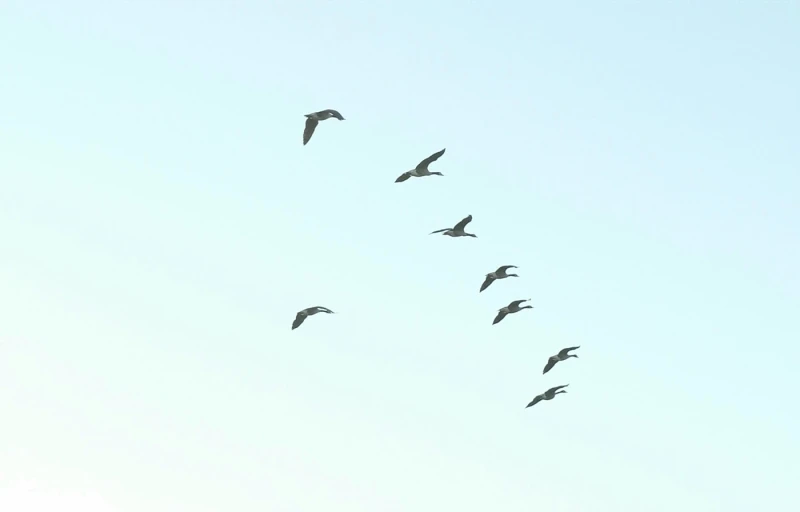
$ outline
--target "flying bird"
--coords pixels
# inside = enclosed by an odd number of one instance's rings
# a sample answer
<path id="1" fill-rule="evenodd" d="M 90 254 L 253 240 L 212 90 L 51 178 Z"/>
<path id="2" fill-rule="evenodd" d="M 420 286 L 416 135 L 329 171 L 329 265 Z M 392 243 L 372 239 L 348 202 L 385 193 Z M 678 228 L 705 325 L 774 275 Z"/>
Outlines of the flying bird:
<path id="1" fill-rule="evenodd" d="M 548 362 L 544 368 L 543 373 L 544 375 L 554 367 L 557 362 L 563 361 L 571 357 L 579 358 L 574 354 L 569 354 L 570 351 L 580 348 L 580 346 L 576 346 L 574 347 L 564 348 L 555 355 L 549 357 Z"/>
<path id="2" fill-rule="evenodd" d="M 567 393 L 567 391 L 562 389 L 568 386 L 569 384 L 563 385 L 554 387 L 535 397 L 525 408 L 528 408 L 534 405 L 543 400 L 551 400 L 558 394 L 563 393 Z"/>
<path id="3" fill-rule="evenodd" d="M 480 288 L 480 292 L 484 291 L 487 288 L 492 284 L 495 280 L 502 279 L 509 277 L 520 277 L 516 274 L 507 274 L 508 269 L 517 268 L 516 266 L 512 265 L 506 265 L 499 267 L 496 271 L 486 274 L 486 277 Z"/>
<path id="4" fill-rule="evenodd" d="M 445 228 L 431 232 L 430 234 L 442 233 L 444 235 L 452 237 L 473 237 L 477 238 L 477 236 L 473 234 L 464 232 L 464 230 L 467 224 L 469 224 L 472 220 L 472 215 L 469 215 L 463 219 L 459 222 L 452 228 Z"/>
<path id="5" fill-rule="evenodd" d="M 338 111 L 331 109 L 327 109 L 305 115 L 306 119 L 304 132 L 303 135 L 303 145 L 307 144 L 311 138 L 316 128 L 320 121 L 323 121 L 332 117 L 340 120 L 344 120 L 343 116 Z"/>
<path id="6" fill-rule="evenodd" d="M 302 310 L 297 313 L 292 325 L 292 330 L 296 329 L 304 322 L 307 317 L 312 316 L 318 313 L 323 312 L 329 314 L 334 314 L 333 311 L 325 307 L 319 306 L 311 307 Z"/>
<path id="7" fill-rule="evenodd" d="M 428 166 L 440 158 L 445 153 L 445 149 L 431 155 L 420 162 L 415 168 L 400 175 L 395 181 L 395 183 L 400 183 L 405 181 L 412 177 L 421 177 L 435 175 L 443 176 L 442 172 L 433 172 L 429 171 Z"/>
<path id="8" fill-rule="evenodd" d="M 529 301 L 532 299 L 525 299 L 521 300 L 517 300 L 510 303 L 509 305 L 498 310 L 498 313 L 493 321 L 493 325 L 498 323 L 504 319 L 508 314 L 517 313 L 524 309 L 533 309 L 533 306 L 528 305 L 520 307 L 523 302 Z"/>

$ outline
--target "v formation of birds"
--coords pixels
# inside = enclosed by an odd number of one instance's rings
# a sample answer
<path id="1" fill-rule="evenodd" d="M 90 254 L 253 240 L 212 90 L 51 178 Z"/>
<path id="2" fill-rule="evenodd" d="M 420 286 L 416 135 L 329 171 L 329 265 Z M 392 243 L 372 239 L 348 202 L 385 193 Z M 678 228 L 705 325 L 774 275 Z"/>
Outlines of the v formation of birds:
<path id="1" fill-rule="evenodd" d="M 444 176 L 441 172 L 429 170 L 429 166 L 445 154 L 445 148 L 422 160 L 415 168 L 405 172 L 395 179 L 395 183 L 402 183 L 409 179 L 430 176 Z M 307 145 L 320 122 L 332 118 L 343 121 L 344 117 L 335 109 L 326 109 L 305 115 L 306 119 L 303 137 L 303 145 Z M 466 237 L 477 238 L 476 234 L 465 232 L 467 225 L 473 220 L 472 215 L 468 215 L 452 227 L 448 227 L 436 230 L 430 233 L 453 237 Z M 484 291 L 496 281 L 512 277 L 520 277 L 516 274 L 507 272 L 518 267 L 511 265 L 503 265 L 488 273 L 479 289 L 479 293 Z M 500 322 L 510 314 L 518 313 L 525 309 L 534 309 L 531 305 L 521 305 L 531 299 L 514 300 L 506 306 L 499 309 L 492 323 L 494 325 Z M 307 318 L 319 313 L 334 314 L 329 308 L 322 306 L 314 306 L 298 311 L 292 325 L 292 330 L 300 327 Z M 542 373 L 547 374 L 558 363 L 578 355 L 569 353 L 576 350 L 581 346 L 562 348 L 557 354 L 549 357 Z M 565 384 L 549 388 L 544 392 L 534 397 L 526 407 L 531 407 L 543 400 L 552 400 L 558 394 L 567 393 L 566 388 L 570 384 Z"/>

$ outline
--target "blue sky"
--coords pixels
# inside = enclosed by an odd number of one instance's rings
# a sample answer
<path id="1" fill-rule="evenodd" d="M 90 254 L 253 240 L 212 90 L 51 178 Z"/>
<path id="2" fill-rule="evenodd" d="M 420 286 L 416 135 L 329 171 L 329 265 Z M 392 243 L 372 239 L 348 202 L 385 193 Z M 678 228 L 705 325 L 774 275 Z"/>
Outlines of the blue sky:
<path id="1" fill-rule="evenodd" d="M 70 504 L 92 511 L 484 511 L 719 511 L 786 510 L 796 498 L 799 420 L 796 405 L 800 299 L 799 98 L 800 5 L 795 2 L 442 2 L 292 1 L 4 1 L 0 10 L 0 508 L 25 512 Z M 394 178 L 440 148 L 448 151 L 434 166 L 446 175 L 394 184 Z M 308 146 L 301 145 L 304 113 L 336 107 L 347 121 L 323 121 Z M 427 236 L 471 213 L 477 240 Z M 503 264 L 517 264 L 520 279 L 501 281 L 478 295 L 484 274 Z M 531 298 L 534 308 L 491 326 L 496 309 L 517 298 Z M 339 314 L 314 316 L 295 332 L 289 328 L 297 310 L 324 304 Z M 546 357 L 573 344 L 581 354 L 542 376 Z M 569 383 L 569 393 L 526 410 L 527 401 L 550 386 Z"/>

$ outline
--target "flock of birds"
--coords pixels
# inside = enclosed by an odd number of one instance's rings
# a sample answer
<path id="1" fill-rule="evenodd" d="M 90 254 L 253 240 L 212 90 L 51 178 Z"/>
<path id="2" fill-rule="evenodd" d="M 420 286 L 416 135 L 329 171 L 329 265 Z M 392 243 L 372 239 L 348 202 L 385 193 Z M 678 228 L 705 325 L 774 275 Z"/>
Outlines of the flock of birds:
<path id="1" fill-rule="evenodd" d="M 337 111 L 333 109 L 327 109 L 305 115 L 306 119 L 303 137 L 303 145 L 307 145 L 320 122 L 332 118 L 342 121 L 344 117 Z M 444 176 L 441 172 L 429 171 L 429 166 L 436 161 L 446 152 L 444 148 L 421 161 L 415 168 L 400 175 L 394 182 L 401 183 L 413 177 Z M 430 233 L 453 237 L 468 237 L 477 238 L 476 234 L 468 233 L 464 230 L 472 220 L 472 215 L 468 215 L 452 227 L 443 228 Z M 487 289 L 493 282 L 507 278 L 520 276 L 507 271 L 518 268 L 513 265 L 504 265 L 487 274 L 480 288 L 479 293 Z M 510 314 L 517 313 L 525 309 L 534 309 L 531 305 L 521 305 L 531 299 L 514 300 L 506 306 L 499 309 L 492 323 L 497 324 Z M 296 329 L 309 317 L 319 313 L 334 314 L 329 308 L 321 306 L 314 306 L 302 310 L 297 313 L 292 325 L 292 330 Z M 548 373 L 557 363 L 579 356 L 569 353 L 581 347 L 575 346 L 562 349 L 557 354 L 550 356 L 543 370 L 543 374 Z M 570 384 L 566 384 L 553 387 L 535 397 L 526 407 L 530 407 L 544 400 L 552 400 L 557 394 L 566 393 L 565 388 Z"/>

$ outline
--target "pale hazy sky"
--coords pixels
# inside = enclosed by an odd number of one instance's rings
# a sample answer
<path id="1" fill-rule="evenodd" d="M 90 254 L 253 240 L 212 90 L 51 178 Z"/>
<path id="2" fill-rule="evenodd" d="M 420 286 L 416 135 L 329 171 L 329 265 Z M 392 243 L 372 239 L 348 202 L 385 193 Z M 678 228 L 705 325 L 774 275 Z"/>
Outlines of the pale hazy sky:
<path id="1" fill-rule="evenodd" d="M 741 512 L 791 510 L 797 501 L 800 361 L 800 129 L 800 3 L 792 1 L 437 2 L 407 1 L 89 1 L 2 0 L 0 15 L 0 510 L 14 512 L 63 510 L 153 512 L 191 511 L 362 512 L 388 511 Z M 442 147 L 448 151 L 434 166 L 446 175 L 395 184 L 394 178 Z M 304 113 L 336 107 L 347 121 L 325 120 L 306 148 L 301 143 Z M 471 213 L 477 240 L 427 236 Z M 484 274 L 503 264 L 516 264 L 521 276 L 477 293 Z M 517 298 L 531 298 L 535 307 L 491 326 L 496 309 Z M 581 345 L 580 356 L 541 374 L 548 356 L 569 345 Z M 297 331 L 289 330 L 296 311 L 317 304 L 339 313 L 312 317 Z M 569 383 L 569 393 L 526 410 L 527 401 L 550 386 Z"/>

